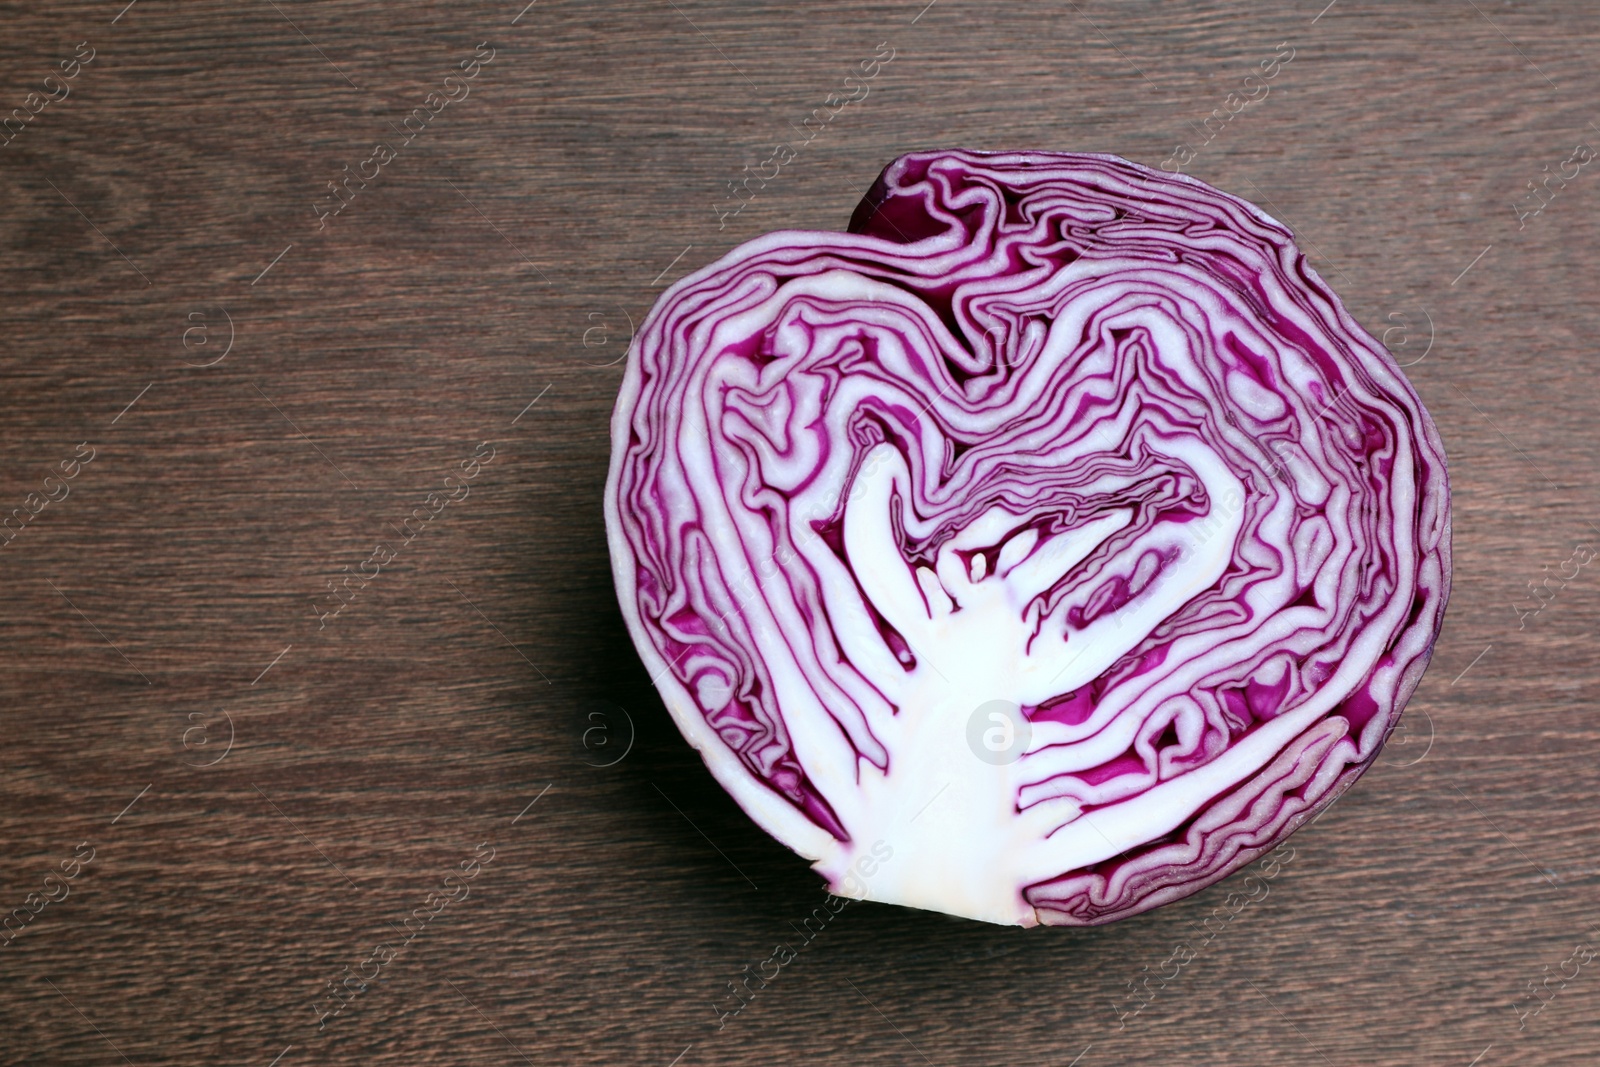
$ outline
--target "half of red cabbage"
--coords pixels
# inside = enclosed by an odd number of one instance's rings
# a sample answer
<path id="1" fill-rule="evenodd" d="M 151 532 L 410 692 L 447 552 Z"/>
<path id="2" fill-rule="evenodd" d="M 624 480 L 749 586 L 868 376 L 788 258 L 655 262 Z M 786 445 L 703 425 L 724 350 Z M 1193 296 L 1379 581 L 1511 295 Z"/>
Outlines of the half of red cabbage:
<path id="1" fill-rule="evenodd" d="M 810 861 L 834 893 L 1006 924 L 1097 924 L 1133 915 L 1202 889 L 1272 848 L 1370 766 L 1422 676 L 1443 619 L 1450 578 L 1448 491 L 1440 435 L 1388 352 L 1348 314 L 1281 225 L 1238 197 L 1109 155 L 931 151 L 895 159 L 856 210 L 847 233 L 777 231 L 744 244 L 665 291 L 635 339 L 614 413 L 605 513 L 616 587 L 630 634 L 672 717 L 720 783 L 764 830 Z"/>

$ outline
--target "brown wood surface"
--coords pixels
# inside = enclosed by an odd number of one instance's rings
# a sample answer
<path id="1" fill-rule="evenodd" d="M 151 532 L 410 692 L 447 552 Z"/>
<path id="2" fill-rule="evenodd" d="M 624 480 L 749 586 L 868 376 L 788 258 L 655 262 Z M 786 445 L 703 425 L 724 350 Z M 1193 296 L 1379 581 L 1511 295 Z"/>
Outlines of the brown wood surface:
<path id="1" fill-rule="evenodd" d="M 0 153 L 0 515 L 65 486 L 0 552 L 0 912 L 64 891 L 0 950 L 0 1062 L 8 1064 L 853 1064 L 1527 1065 L 1600 1063 L 1600 966 L 1574 950 L 1600 943 L 1600 821 L 1595 716 L 1600 567 L 1584 568 L 1518 629 L 1529 582 L 1569 571 L 1578 545 L 1596 546 L 1597 162 L 1519 228 L 1515 201 L 1584 142 L 1594 146 L 1600 9 L 1577 0 L 1285 3 L 659 2 L 430 3 L 101 0 L 3 7 L 0 115 L 24 103 L 76 51 L 95 55 Z M 1009 930 L 881 905 L 851 905 L 721 1030 L 715 1005 L 823 900 L 819 880 L 729 802 L 668 720 L 628 640 L 613 598 L 601 516 L 608 420 L 630 330 L 669 281 L 770 228 L 841 228 L 881 166 L 900 151 L 939 146 L 1100 150 L 1159 165 L 1282 42 L 1295 49 L 1265 98 L 1232 118 L 1187 169 L 1284 219 L 1360 321 L 1397 351 L 1447 442 L 1454 496 L 1455 590 L 1433 665 L 1384 761 L 1294 844 L 1267 896 L 1234 913 L 1231 882 L 1147 916 L 1094 930 Z M 728 182 L 767 157 L 883 41 L 895 58 L 743 212 L 718 228 Z M 493 460 L 332 618 L 328 582 L 354 573 L 475 449 Z M 400 125 L 483 41 L 494 57 L 406 146 Z M 399 151 L 323 230 L 314 207 L 381 142 Z M 1209 919 L 1216 934 L 1134 1017 L 1127 984 L 1152 975 Z M 404 948 L 402 925 L 464 861 L 477 874 Z M 327 982 L 374 969 L 379 975 L 332 1017 Z"/>

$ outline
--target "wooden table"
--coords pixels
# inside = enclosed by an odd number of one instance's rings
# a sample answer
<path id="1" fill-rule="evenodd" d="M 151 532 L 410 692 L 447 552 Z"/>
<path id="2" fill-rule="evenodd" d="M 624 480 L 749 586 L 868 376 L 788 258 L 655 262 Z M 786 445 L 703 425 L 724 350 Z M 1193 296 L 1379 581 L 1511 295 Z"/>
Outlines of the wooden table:
<path id="1" fill-rule="evenodd" d="M 1600 962 L 1585 962 L 1600 893 L 1595 716 L 1600 571 L 1586 568 L 1520 628 L 1514 604 L 1583 545 L 1596 546 L 1597 168 L 1587 165 L 1533 216 L 1527 186 L 1600 138 L 1592 105 L 1600 11 L 1579 1 L 1239 4 L 624 3 L 70 2 L 6 12 L 0 110 L 20 108 L 0 152 L 1 513 L 54 493 L 0 552 L 7 607 L 1 619 L 0 908 L 53 898 L 0 953 L 0 1061 L 13 1064 L 1020 1064 L 1592 1065 L 1600 1053 Z M 631 328 L 669 282 L 769 228 L 840 228 L 883 163 L 909 149 L 949 145 L 1110 151 L 1153 165 L 1191 147 L 1189 171 L 1283 218 L 1356 316 L 1400 355 L 1450 448 L 1457 574 L 1434 664 L 1382 763 L 1295 844 L 1267 897 L 1234 914 L 1225 884 L 1145 917 L 1099 929 L 1015 931 L 874 904 L 846 908 L 750 1006 L 719 1029 L 716 1004 L 823 900 L 817 878 L 727 800 L 667 719 L 620 623 L 600 512 L 610 410 Z M 729 216 L 728 183 L 762 161 L 882 43 L 893 61 L 741 214 Z M 1117 1017 L 1135 982 L 1215 915 L 1223 929 L 1138 1016 Z M 1266 95 L 1205 140 L 1202 124 L 1264 59 L 1292 50 Z"/>

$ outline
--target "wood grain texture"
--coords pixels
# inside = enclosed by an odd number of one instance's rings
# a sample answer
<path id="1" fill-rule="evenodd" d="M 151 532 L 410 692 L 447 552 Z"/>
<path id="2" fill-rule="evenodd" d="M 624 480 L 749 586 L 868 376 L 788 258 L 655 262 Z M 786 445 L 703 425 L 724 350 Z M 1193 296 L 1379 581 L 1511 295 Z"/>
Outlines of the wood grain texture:
<path id="1" fill-rule="evenodd" d="M 373 3 L 347 0 L 9 5 L 0 52 L 0 115 L 23 103 L 86 40 L 95 58 L 0 151 L 0 515 L 86 443 L 94 458 L 0 553 L 0 912 L 19 906 L 85 842 L 93 858 L 0 954 L 0 1063 L 759 1064 L 1594 1064 L 1600 1032 L 1600 963 L 1586 966 L 1534 1017 L 1513 1004 L 1600 931 L 1600 779 L 1595 722 L 1600 571 L 1584 570 L 1521 629 L 1513 605 L 1596 532 L 1597 168 L 1587 167 L 1520 229 L 1514 201 L 1581 143 L 1600 144 L 1593 106 L 1600 11 L 1577 0 L 1151 4 L 902 2 Z M 1402 740 L 1326 817 L 1294 837 L 1295 859 L 1136 1015 L 1119 1021 L 1114 1005 L 1227 903 L 1230 884 L 1107 929 L 1014 931 L 878 905 L 851 905 L 722 1030 L 713 1005 L 823 900 L 818 879 L 728 801 L 669 722 L 624 632 L 611 588 L 600 509 L 610 409 L 629 332 L 665 284 L 769 228 L 840 228 L 882 165 L 903 150 L 943 146 L 1111 151 L 1156 166 L 1182 141 L 1198 149 L 1189 171 L 1283 218 L 1356 317 L 1402 354 L 1449 447 L 1457 569 L 1447 625 Z M 896 58 L 741 214 L 719 223 L 727 182 L 767 156 L 882 41 Z M 1281 41 L 1296 50 L 1264 98 L 1201 147 L 1200 124 Z M 407 145 L 402 123 L 483 41 L 494 57 Z M 486 441 L 494 458 L 407 544 L 398 528 Z M 323 229 L 315 205 L 382 142 L 396 153 Z M 479 847 L 493 859 L 408 943 L 402 926 Z M 399 551 L 333 618 L 328 582 L 357 571 L 381 541 Z M 379 975 L 333 1017 L 326 987 L 349 969 Z"/>

